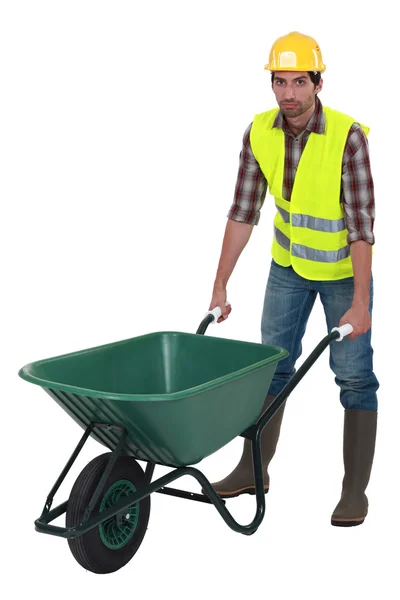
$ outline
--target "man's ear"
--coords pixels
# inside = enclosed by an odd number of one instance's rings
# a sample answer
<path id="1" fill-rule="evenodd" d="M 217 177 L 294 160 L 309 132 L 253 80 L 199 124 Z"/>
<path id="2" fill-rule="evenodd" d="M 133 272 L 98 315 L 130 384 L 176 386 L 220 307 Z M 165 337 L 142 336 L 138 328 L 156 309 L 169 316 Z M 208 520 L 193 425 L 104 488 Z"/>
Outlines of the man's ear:
<path id="1" fill-rule="evenodd" d="M 315 91 L 315 95 L 316 95 L 322 90 L 323 86 L 323 80 L 321 77 L 319 84 L 316 86 Z"/>

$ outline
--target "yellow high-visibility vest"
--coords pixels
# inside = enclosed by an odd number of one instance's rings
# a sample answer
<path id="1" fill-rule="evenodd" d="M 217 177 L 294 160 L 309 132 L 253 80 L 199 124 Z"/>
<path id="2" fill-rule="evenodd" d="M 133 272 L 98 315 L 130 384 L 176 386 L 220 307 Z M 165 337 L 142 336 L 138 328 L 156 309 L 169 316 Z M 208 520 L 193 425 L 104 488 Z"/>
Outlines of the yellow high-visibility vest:
<path id="1" fill-rule="evenodd" d="M 299 161 L 290 202 L 283 198 L 283 190 L 285 147 L 284 133 L 281 128 L 272 127 L 279 109 L 274 109 L 255 116 L 250 133 L 250 142 L 253 153 L 267 180 L 270 192 L 274 197 L 277 210 L 274 221 L 274 236 L 271 250 L 273 259 L 281 266 L 291 266 L 303 278 L 315 280 L 335 280 L 353 276 L 353 271 L 344 218 L 344 211 L 340 201 L 343 153 L 349 130 L 355 120 L 347 115 L 323 106 L 326 121 L 325 134 L 311 133 Z M 360 124 L 367 136 L 370 128 Z"/>

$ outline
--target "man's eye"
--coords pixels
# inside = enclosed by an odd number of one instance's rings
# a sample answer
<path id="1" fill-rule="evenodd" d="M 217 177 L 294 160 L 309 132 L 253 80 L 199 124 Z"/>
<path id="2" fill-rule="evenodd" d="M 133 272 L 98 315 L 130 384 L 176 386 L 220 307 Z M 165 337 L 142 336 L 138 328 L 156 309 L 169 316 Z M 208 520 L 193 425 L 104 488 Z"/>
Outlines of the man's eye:
<path id="1" fill-rule="evenodd" d="M 306 82 L 303 80 L 299 80 L 297 81 L 298 85 L 302 85 Z"/>

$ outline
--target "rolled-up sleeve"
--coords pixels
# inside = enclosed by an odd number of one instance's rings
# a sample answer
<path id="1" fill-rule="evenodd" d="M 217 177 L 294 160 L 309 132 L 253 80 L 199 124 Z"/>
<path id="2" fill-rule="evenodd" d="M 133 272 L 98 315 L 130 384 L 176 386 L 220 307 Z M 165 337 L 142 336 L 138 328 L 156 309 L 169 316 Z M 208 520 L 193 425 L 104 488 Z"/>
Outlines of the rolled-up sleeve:
<path id="1" fill-rule="evenodd" d="M 246 130 L 243 137 L 243 144 L 239 160 L 239 166 L 233 202 L 227 216 L 233 220 L 250 224 L 257 225 L 260 218 L 260 211 L 264 202 L 268 185 L 265 177 L 252 151 L 250 144 L 250 134 L 252 123 Z"/>
<path id="2" fill-rule="evenodd" d="M 365 133 L 357 123 L 350 129 L 343 156 L 342 181 L 342 199 L 346 227 L 348 231 L 347 244 L 362 240 L 372 245 L 376 242 L 373 231 L 375 216 L 375 208 L 374 185 L 371 171 L 368 142 Z"/>

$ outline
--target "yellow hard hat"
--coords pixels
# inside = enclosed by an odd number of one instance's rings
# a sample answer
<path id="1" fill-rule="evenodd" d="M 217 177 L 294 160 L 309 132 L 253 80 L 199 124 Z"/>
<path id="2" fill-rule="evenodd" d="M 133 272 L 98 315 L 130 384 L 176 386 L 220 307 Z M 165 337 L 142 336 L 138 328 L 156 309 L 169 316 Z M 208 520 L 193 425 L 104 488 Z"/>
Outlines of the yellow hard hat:
<path id="1" fill-rule="evenodd" d="M 270 50 L 269 63 L 265 65 L 265 69 L 271 71 L 317 71 L 321 72 L 325 71 L 326 67 L 322 60 L 322 56 L 320 48 L 315 39 L 307 35 L 297 32 L 292 32 L 277 39 Z"/>

